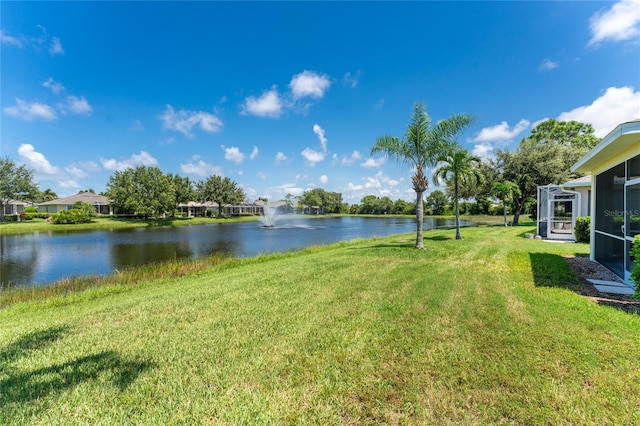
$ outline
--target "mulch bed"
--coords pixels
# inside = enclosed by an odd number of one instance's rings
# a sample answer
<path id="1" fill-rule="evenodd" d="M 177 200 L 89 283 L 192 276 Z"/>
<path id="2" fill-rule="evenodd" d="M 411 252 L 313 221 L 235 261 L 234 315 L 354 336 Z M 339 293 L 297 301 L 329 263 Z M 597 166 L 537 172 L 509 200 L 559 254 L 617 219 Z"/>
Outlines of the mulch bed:
<path id="1" fill-rule="evenodd" d="M 571 266 L 582 285 L 577 292 L 583 296 L 599 304 L 613 307 L 626 312 L 640 315 L 640 301 L 631 296 L 616 294 L 602 293 L 595 288 L 587 279 L 592 279 L 623 282 L 615 274 L 603 266 L 596 262 L 591 261 L 588 257 L 577 256 L 573 257 L 565 256 L 565 261 Z"/>

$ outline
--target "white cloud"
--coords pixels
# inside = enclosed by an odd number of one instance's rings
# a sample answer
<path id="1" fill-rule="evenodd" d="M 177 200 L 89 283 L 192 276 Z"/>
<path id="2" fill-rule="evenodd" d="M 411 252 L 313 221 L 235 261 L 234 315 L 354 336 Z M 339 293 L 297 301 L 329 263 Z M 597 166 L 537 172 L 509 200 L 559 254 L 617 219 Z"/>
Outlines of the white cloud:
<path id="1" fill-rule="evenodd" d="M 22 48 L 23 46 L 22 40 L 16 37 L 11 36 L 5 33 L 3 32 L 5 31 L 0 30 L 0 43 L 3 44 L 11 45 L 17 47 Z"/>
<path id="2" fill-rule="evenodd" d="M 331 83 L 328 77 L 314 72 L 305 70 L 303 72 L 293 76 L 289 84 L 292 94 L 294 99 L 299 99 L 305 97 L 310 97 L 316 99 L 322 98 L 325 92 L 330 86 Z"/>
<path id="3" fill-rule="evenodd" d="M 481 142 L 483 143 L 476 144 L 472 150 L 472 154 L 481 158 L 481 159 L 485 159 L 489 158 L 493 156 L 493 150 L 494 148 L 491 144 L 486 142 Z"/>
<path id="4" fill-rule="evenodd" d="M 57 95 L 64 91 L 65 87 L 60 83 L 52 79 L 54 78 L 50 78 L 45 81 L 42 84 L 43 87 L 48 88 L 52 91 L 53 94 Z"/>
<path id="5" fill-rule="evenodd" d="M 329 181 L 329 179 L 327 175 L 322 175 L 321 177 L 320 175 L 319 182 L 322 184 L 327 184 Z"/>
<path id="6" fill-rule="evenodd" d="M 15 98 L 16 104 L 17 105 L 4 108 L 4 112 L 10 116 L 22 119 L 26 121 L 31 121 L 35 119 L 41 119 L 49 121 L 52 121 L 57 119 L 54 109 L 49 105 L 36 102 L 32 103 L 28 103 L 21 99 Z"/>
<path id="7" fill-rule="evenodd" d="M 88 177 L 88 174 L 83 170 L 75 166 L 71 165 L 64 168 L 67 173 L 75 178 L 84 178 Z"/>
<path id="8" fill-rule="evenodd" d="M 305 189 L 300 187 L 293 183 L 285 183 L 285 184 L 269 187 L 267 193 L 263 195 L 272 200 L 283 199 L 288 193 L 294 196 L 298 196 L 302 195 Z"/>
<path id="9" fill-rule="evenodd" d="M 321 128 L 318 124 L 314 124 L 313 129 L 313 131 L 317 136 L 321 144 L 323 151 L 326 152 L 327 148 L 327 140 L 325 136 L 325 130 Z"/>
<path id="10" fill-rule="evenodd" d="M 547 58 L 545 58 L 539 67 L 539 71 L 549 71 L 554 69 L 558 67 L 558 63 L 554 62 Z"/>
<path id="11" fill-rule="evenodd" d="M 640 33 L 640 2 L 637 0 L 621 0 L 613 5 L 609 10 L 601 10 L 593 15 L 590 20 L 590 29 L 592 37 L 587 46 L 593 46 L 605 41 L 612 41 L 617 42 L 629 40 L 633 40 L 634 43 L 638 43 L 638 36 Z"/>
<path id="12" fill-rule="evenodd" d="M 501 124 L 489 127 L 483 128 L 475 137 L 470 139 L 471 142 L 489 142 L 506 141 L 514 138 L 524 131 L 530 126 L 530 122 L 526 119 L 522 119 L 511 129 L 506 121 L 502 121 Z"/>
<path id="13" fill-rule="evenodd" d="M 563 121 L 575 120 L 585 123 L 590 123 L 594 128 L 595 135 L 599 137 L 603 137 L 616 127 L 618 124 L 640 118 L 640 92 L 636 91 L 631 87 L 626 86 L 621 88 L 611 87 L 606 90 L 604 94 L 595 100 L 589 105 L 579 107 L 567 112 L 563 112 L 558 116 L 558 120 Z"/>
<path id="14" fill-rule="evenodd" d="M 343 84 L 352 87 L 350 88 L 354 88 L 359 84 L 359 80 L 362 73 L 359 69 L 354 75 L 350 72 L 345 73 L 342 80 Z"/>
<path id="15" fill-rule="evenodd" d="M 58 105 L 59 108 L 62 113 L 65 114 L 70 111 L 71 112 L 77 114 L 89 115 L 93 110 L 91 106 L 88 102 L 84 97 L 68 96 L 65 103 L 62 103 Z"/>
<path id="16" fill-rule="evenodd" d="M 325 157 L 325 153 L 321 152 L 318 152 L 310 148 L 305 148 L 307 149 L 303 150 L 301 154 L 305 157 L 310 166 L 314 166 L 317 163 L 323 161 Z"/>
<path id="17" fill-rule="evenodd" d="M 365 181 L 365 188 L 370 189 L 377 189 L 382 187 L 380 180 L 375 177 L 367 177 L 362 179 L 366 180 Z"/>
<path id="18" fill-rule="evenodd" d="M 276 155 L 275 159 L 276 163 L 279 163 L 287 160 L 288 158 L 284 153 L 280 152 L 279 151 Z"/>
<path id="19" fill-rule="evenodd" d="M 18 149 L 18 153 L 28 164 L 31 167 L 37 172 L 43 173 L 49 175 L 59 174 L 59 169 L 51 164 L 42 153 L 35 151 L 34 145 L 28 144 L 21 144 Z"/>
<path id="20" fill-rule="evenodd" d="M 350 156 L 348 157 L 343 157 L 341 160 L 341 165 L 346 166 L 352 165 L 353 164 L 357 161 L 361 160 L 362 157 L 358 150 L 354 150 Z"/>
<path id="21" fill-rule="evenodd" d="M 222 148 L 223 148 L 225 152 L 225 156 L 224 157 L 227 161 L 231 161 L 237 163 L 235 164 L 239 164 L 242 163 L 245 157 L 245 153 L 244 155 L 237 147 L 231 147 L 227 148 L 223 146 Z"/>
<path id="22" fill-rule="evenodd" d="M 202 130 L 209 133 L 219 132 L 223 126 L 222 121 L 214 115 L 206 112 L 196 111 L 181 110 L 176 113 L 171 105 L 166 105 L 165 112 L 158 117 L 163 123 L 163 128 L 170 130 L 177 131 L 188 137 L 193 137 L 192 129 L 197 126 Z"/>
<path id="23" fill-rule="evenodd" d="M 385 161 L 385 157 L 382 157 L 378 158 L 369 158 L 364 162 L 360 164 L 362 167 L 369 168 L 373 168 L 381 166 Z"/>
<path id="24" fill-rule="evenodd" d="M 359 191 L 365 188 L 364 187 L 363 185 L 356 185 L 350 182 L 349 181 L 347 188 L 350 191 Z"/>
<path id="25" fill-rule="evenodd" d="M 180 165 L 181 171 L 186 174 L 194 175 L 203 177 L 207 177 L 213 175 L 222 175 L 222 170 L 220 167 L 209 164 L 195 156 L 192 160 L 193 161 Z"/>
<path id="26" fill-rule="evenodd" d="M 265 180 L 267 179 L 267 175 L 263 172 L 261 171 L 257 173 L 257 175 L 260 179 Z"/>
<path id="27" fill-rule="evenodd" d="M 384 99 L 380 99 L 374 104 L 373 109 L 377 111 L 382 109 L 384 106 L 385 101 Z"/>
<path id="28" fill-rule="evenodd" d="M 137 119 L 133 119 L 135 120 L 132 120 L 131 125 L 129 129 L 131 131 L 145 131 L 145 128 L 141 121 Z"/>
<path id="29" fill-rule="evenodd" d="M 283 102 L 277 90 L 274 86 L 272 89 L 262 94 L 259 98 L 253 97 L 249 97 L 245 99 L 245 103 L 243 105 L 243 113 L 262 117 L 277 118 L 283 113 Z"/>
<path id="30" fill-rule="evenodd" d="M 153 157 L 146 151 L 141 151 L 140 154 L 134 154 L 128 159 L 122 161 L 118 161 L 114 159 L 107 159 L 101 158 L 100 161 L 104 169 L 114 171 L 121 171 L 141 165 L 146 166 L 154 166 L 158 164 L 157 160 Z"/>
<path id="31" fill-rule="evenodd" d="M 54 37 L 50 43 L 49 52 L 52 56 L 58 55 L 64 53 L 64 50 L 60 41 L 58 37 Z"/>
<path id="32" fill-rule="evenodd" d="M 250 159 L 253 160 L 258 156 L 259 152 L 259 151 L 258 147 L 254 146 L 252 151 L 250 155 L 249 156 Z"/>
<path id="33" fill-rule="evenodd" d="M 58 185 L 63 188 L 79 189 L 81 186 L 77 181 L 70 179 L 66 179 L 68 180 L 58 180 Z"/>

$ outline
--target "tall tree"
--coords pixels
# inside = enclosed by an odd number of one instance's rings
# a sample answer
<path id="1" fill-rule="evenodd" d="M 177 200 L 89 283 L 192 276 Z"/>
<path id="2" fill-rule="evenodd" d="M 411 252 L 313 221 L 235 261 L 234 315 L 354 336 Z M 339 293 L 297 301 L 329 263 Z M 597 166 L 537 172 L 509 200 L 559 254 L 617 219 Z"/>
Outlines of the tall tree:
<path id="1" fill-rule="evenodd" d="M 8 157 L 4 158 L 0 158 L 0 222 L 4 222 L 4 218 L 5 206 L 9 204 L 12 200 L 31 201 L 38 197 L 39 191 L 33 180 L 34 171 L 29 169 L 24 165 L 19 166 Z"/>
<path id="2" fill-rule="evenodd" d="M 460 182 L 479 181 L 482 177 L 478 167 L 481 161 L 479 157 L 470 155 L 468 151 L 459 147 L 455 147 L 447 153 L 438 158 L 439 164 L 438 168 L 434 171 L 433 176 L 434 184 L 438 185 L 438 181 L 441 179 L 446 182 L 452 183 L 454 190 L 455 213 L 456 231 L 456 240 L 461 239 L 460 231 L 459 192 Z"/>
<path id="3" fill-rule="evenodd" d="M 370 155 L 381 153 L 399 162 L 407 165 L 416 171 L 412 178 L 413 188 L 416 193 L 416 248 L 420 249 L 424 248 L 423 239 L 423 226 L 424 214 L 423 195 L 428 187 L 428 181 L 423 169 L 435 165 L 438 158 L 455 144 L 455 139 L 462 130 L 473 122 L 473 116 L 466 114 L 453 115 L 447 119 L 443 120 L 432 126 L 432 120 L 426 112 L 423 103 L 416 103 L 411 121 L 403 137 L 385 136 L 377 138 Z"/>
<path id="4" fill-rule="evenodd" d="M 515 206 L 513 224 L 517 224 L 526 202 L 536 196 L 537 187 L 541 185 L 561 184 L 580 175 L 570 173 L 570 167 L 582 157 L 600 141 L 593 133 L 593 129 L 591 125 L 573 121 L 563 122 L 551 119 L 538 124 L 532 131 L 530 137 L 522 140 L 514 152 L 502 151 L 497 152 L 498 159 L 502 162 L 504 171 L 503 178 L 517 184 L 520 190 L 520 195 L 516 196 L 514 200 Z"/>
<path id="5" fill-rule="evenodd" d="M 443 191 L 439 190 L 433 190 L 426 198 L 426 205 L 432 215 L 443 215 L 449 201 L 447 195 Z"/>
<path id="6" fill-rule="evenodd" d="M 245 198 L 245 194 L 241 187 L 234 181 L 228 177 L 224 177 L 217 175 L 213 175 L 204 180 L 196 183 L 196 190 L 199 200 L 202 202 L 210 201 L 218 204 L 219 210 L 218 215 L 222 217 L 224 208 L 229 205 L 236 205 L 242 203 Z"/>
<path id="7" fill-rule="evenodd" d="M 187 177 L 183 177 L 178 175 L 174 175 L 168 174 L 168 178 L 173 182 L 174 190 L 174 198 L 175 208 L 172 212 L 172 216 L 174 216 L 175 209 L 178 209 L 179 204 L 184 203 L 195 200 L 197 196 L 195 190 L 193 182 Z"/>
<path id="8" fill-rule="evenodd" d="M 493 196 L 501 200 L 503 207 L 504 226 L 507 227 L 507 203 L 512 202 L 516 196 L 521 195 L 521 191 L 516 183 L 509 181 L 504 181 L 502 182 L 495 182 L 492 187 L 490 193 Z"/>
<path id="9" fill-rule="evenodd" d="M 321 207 L 323 211 L 330 213 L 339 213 L 342 207 L 342 194 L 335 192 L 328 192 L 321 188 L 317 188 L 307 191 L 305 191 L 299 199 L 299 203 L 304 205 Z"/>
<path id="10" fill-rule="evenodd" d="M 170 177 L 166 175 L 157 167 L 138 166 L 120 171 L 116 171 L 110 178 L 106 188 L 106 195 L 112 200 L 115 207 L 119 210 L 143 215 L 147 218 L 151 216 L 160 216 L 175 208 L 175 188 Z"/>

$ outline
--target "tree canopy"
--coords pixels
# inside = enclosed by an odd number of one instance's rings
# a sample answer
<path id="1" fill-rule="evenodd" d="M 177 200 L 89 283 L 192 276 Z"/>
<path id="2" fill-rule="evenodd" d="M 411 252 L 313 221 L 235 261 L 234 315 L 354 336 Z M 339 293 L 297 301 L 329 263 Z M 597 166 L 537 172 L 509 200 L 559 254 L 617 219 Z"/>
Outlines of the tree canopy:
<path id="1" fill-rule="evenodd" d="M 0 158 L 0 221 L 4 221 L 4 215 L 5 207 L 11 200 L 30 201 L 35 200 L 40 192 L 37 186 L 34 182 L 34 171 L 29 169 L 24 165 L 18 165 L 8 157 L 4 158 Z"/>
<path id="2" fill-rule="evenodd" d="M 514 198 L 515 208 L 513 224 L 517 224 L 521 213 L 527 200 L 536 196 L 537 187 L 541 185 L 556 184 L 561 184 L 580 175 L 571 173 L 570 168 L 592 148 L 600 141 L 593 133 L 593 129 L 591 125 L 573 121 L 569 122 L 563 122 L 550 119 L 537 125 L 532 131 L 530 137 L 522 140 L 515 151 L 498 151 L 497 156 L 503 165 L 503 179 L 514 182 L 520 190 L 520 194 Z"/>
<path id="3" fill-rule="evenodd" d="M 125 212 L 140 214 L 146 217 L 153 216 L 160 216 L 175 209 L 175 187 L 169 175 L 164 175 L 158 167 L 137 166 L 136 168 L 129 168 L 123 171 L 117 171 L 108 179 L 106 195 L 112 200 L 116 209 Z"/>
<path id="4" fill-rule="evenodd" d="M 213 175 L 204 180 L 202 180 L 196 183 L 196 192 L 198 197 L 201 202 L 215 202 L 219 207 L 219 216 L 222 216 L 224 208 L 229 205 L 239 204 L 243 202 L 245 198 L 245 194 L 241 187 L 234 181 L 228 177 L 224 177 L 217 175 Z"/>
<path id="5" fill-rule="evenodd" d="M 326 213 L 339 213 L 342 208 L 342 194 L 337 192 L 329 192 L 321 188 L 315 188 L 305 192 L 299 197 L 298 202 L 303 205 L 314 206 L 321 207 Z"/>

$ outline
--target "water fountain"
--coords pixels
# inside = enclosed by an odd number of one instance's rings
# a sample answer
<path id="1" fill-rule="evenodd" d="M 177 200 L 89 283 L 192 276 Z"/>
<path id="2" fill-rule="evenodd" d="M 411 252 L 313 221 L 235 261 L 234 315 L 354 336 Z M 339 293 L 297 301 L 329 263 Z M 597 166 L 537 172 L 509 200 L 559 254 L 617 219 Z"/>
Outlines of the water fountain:
<path id="1" fill-rule="evenodd" d="M 259 217 L 263 227 L 271 228 L 275 226 L 275 223 L 279 215 L 277 213 L 277 207 L 265 205 L 263 209 L 263 213 Z"/>

